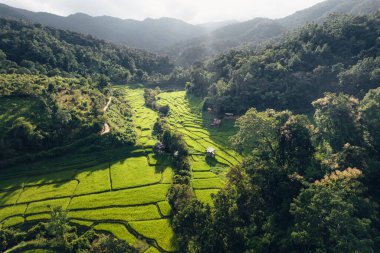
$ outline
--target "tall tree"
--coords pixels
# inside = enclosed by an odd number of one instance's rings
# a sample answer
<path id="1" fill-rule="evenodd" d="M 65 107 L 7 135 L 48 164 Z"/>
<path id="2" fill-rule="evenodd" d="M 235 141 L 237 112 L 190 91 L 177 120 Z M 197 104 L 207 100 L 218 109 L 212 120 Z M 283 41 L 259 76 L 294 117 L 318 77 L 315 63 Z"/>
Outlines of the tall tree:
<path id="1" fill-rule="evenodd" d="M 352 252 L 375 252 L 377 247 L 375 244 L 376 239 L 372 229 L 373 223 L 377 220 L 376 213 L 376 205 L 370 200 L 365 197 L 365 188 L 360 181 L 362 174 L 361 170 L 349 168 L 343 171 L 337 171 L 325 176 L 322 180 L 312 183 L 309 188 L 302 190 L 300 194 L 292 203 L 290 211 L 294 217 L 294 226 L 291 233 L 291 238 L 294 245 L 294 252 L 335 252 L 339 253 Z"/>
<path id="2" fill-rule="evenodd" d="M 331 93 L 326 93 L 324 98 L 318 99 L 312 103 L 316 110 L 314 116 L 318 131 L 321 135 L 321 137 L 329 142 L 334 151 L 338 151 L 342 150 L 345 144 L 348 143 L 355 146 L 363 146 L 364 142 L 363 135 L 363 128 L 361 124 L 361 117 L 359 109 L 359 101 L 354 97 L 343 94 L 338 95 Z"/>

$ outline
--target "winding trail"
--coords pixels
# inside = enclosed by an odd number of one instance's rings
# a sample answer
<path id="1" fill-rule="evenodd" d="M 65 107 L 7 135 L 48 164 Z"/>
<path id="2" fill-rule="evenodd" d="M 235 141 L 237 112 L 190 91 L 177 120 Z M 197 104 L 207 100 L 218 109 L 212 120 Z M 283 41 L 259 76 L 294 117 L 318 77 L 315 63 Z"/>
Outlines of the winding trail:
<path id="1" fill-rule="evenodd" d="M 110 127 L 107 122 L 105 122 L 100 133 L 100 135 L 104 135 L 110 132 L 111 131 Z M 107 103 L 103 109 L 103 110 L 104 115 L 107 111 L 109 106 L 110 106 L 112 99 L 112 97 L 109 97 L 109 99 Z"/>
<path id="2" fill-rule="evenodd" d="M 106 105 L 103 109 L 103 113 L 105 113 L 107 111 L 110 104 L 112 100 L 112 97 L 109 97 L 109 99 Z"/>

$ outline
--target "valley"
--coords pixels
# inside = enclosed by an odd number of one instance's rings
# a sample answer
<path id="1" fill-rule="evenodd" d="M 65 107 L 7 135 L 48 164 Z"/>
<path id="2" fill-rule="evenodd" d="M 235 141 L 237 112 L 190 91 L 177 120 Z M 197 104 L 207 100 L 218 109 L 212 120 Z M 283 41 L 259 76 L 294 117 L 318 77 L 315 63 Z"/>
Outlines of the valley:
<path id="1" fill-rule="evenodd" d="M 11 167 L 2 172 L 4 176 L 0 184 L 0 223 L 3 228 L 17 225 L 49 220 L 52 208 L 59 207 L 67 211 L 71 223 L 101 231 L 112 233 L 118 238 L 125 240 L 132 246 L 142 251 L 146 250 L 164 252 L 170 252 L 176 249 L 175 237 L 170 225 L 171 209 L 166 196 L 172 182 L 173 172 L 171 165 L 171 158 L 167 155 L 156 155 L 152 150 L 157 141 L 153 133 L 153 127 L 158 117 L 158 113 L 144 106 L 143 89 L 124 86 L 115 86 L 115 89 L 124 94 L 133 112 L 133 122 L 136 128 L 137 136 L 136 146 L 87 155 L 71 154 L 61 158 L 24 165 L 15 176 L 13 172 L 15 168 Z M 211 118 L 206 112 L 203 116 L 197 98 L 186 98 L 184 90 L 175 92 L 162 92 L 159 96 L 159 102 L 170 106 L 169 122 L 172 127 L 183 134 L 190 151 L 191 159 L 192 186 L 198 199 L 211 204 L 211 194 L 217 192 L 223 185 L 228 168 L 240 162 L 242 157 L 228 148 L 227 139 L 234 132 L 233 121 L 227 121 L 219 128 L 210 127 Z M 217 149 L 215 159 L 209 163 L 204 151 L 210 146 Z M 104 113 L 112 113 L 112 103 L 107 103 L 110 109 Z M 116 125 L 110 120 L 110 126 Z"/>

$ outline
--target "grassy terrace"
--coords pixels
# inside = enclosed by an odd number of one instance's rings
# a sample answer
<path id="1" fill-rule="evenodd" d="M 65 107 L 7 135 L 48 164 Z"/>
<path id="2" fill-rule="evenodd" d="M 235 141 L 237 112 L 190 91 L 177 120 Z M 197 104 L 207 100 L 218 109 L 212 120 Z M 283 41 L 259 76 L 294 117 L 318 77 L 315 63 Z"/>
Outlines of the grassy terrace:
<path id="1" fill-rule="evenodd" d="M 175 239 L 170 224 L 171 209 L 166 196 L 172 180 L 173 172 L 170 159 L 164 156 L 157 156 L 151 151 L 156 141 L 152 134 L 157 117 L 157 113 L 145 107 L 142 89 L 131 89 L 124 87 L 116 87 L 123 91 L 134 111 L 133 119 L 137 134 L 137 142 L 135 146 L 113 150 L 82 154 L 80 153 L 13 167 L 2 171 L 0 183 L 0 226 L 7 227 L 27 223 L 48 220 L 53 207 L 61 207 L 67 211 L 72 223 L 111 233 L 143 252 L 168 252 L 175 251 Z M 209 127 L 211 116 L 202 114 L 199 108 L 199 101 L 195 99 L 187 99 L 184 92 L 169 92 L 159 94 L 159 104 L 169 104 L 170 108 L 169 122 L 172 128 L 183 134 L 191 152 L 192 184 L 198 199 L 210 203 L 212 193 L 216 193 L 223 185 L 223 180 L 228 167 L 238 163 L 242 158 L 228 148 L 227 137 L 234 133 L 233 122 L 225 122 L 221 128 L 216 129 Z M 205 158 L 205 149 L 211 145 L 218 151 L 215 159 Z"/>
<path id="2" fill-rule="evenodd" d="M 170 206 L 166 199 L 167 192 L 172 181 L 173 172 L 169 162 L 162 157 L 156 157 L 152 152 L 152 147 L 156 141 L 152 136 L 152 130 L 157 116 L 156 112 L 144 107 L 143 90 L 125 89 L 125 95 L 132 106 L 135 114 L 133 118 L 138 136 L 137 144 L 132 147 L 91 154 L 77 154 L 15 167 L 2 171 L 0 183 L 0 226 L 7 227 L 25 223 L 49 220 L 52 208 L 61 207 L 67 211 L 72 223 L 78 225 L 92 227 L 96 230 L 111 233 L 120 239 L 126 240 L 129 244 L 143 252 L 169 252 L 175 250 L 174 236 L 168 218 L 171 212 Z M 111 129 L 117 125 L 111 123 Z"/>
<path id="3" fill-rule="evenodd" d="M 213 119 L 213 115 L 208 113 L 202 113 L 201 108 L 201 99 L 194 97 L 187 97 L 184 91 L 178 91 L 176 92 L 165 92 L 158 95 L 158 105 L 169 105 L 170 109 L 169 119 L 169 123 L 172 128 L 182 134 L 191 154 L 192 185 L 198 198 L 207 203 L 211 203 L 211 194 L 215 193 L 223 186 L 224 176 L 230 166 L 233 166 L 241 162 L 242 157 L 238 154 L 229 148 L 228 137 L 235 133 L 234 120 L 223 120 L 221 127 L 212 127 L 211 123 Z M 205 151 L 207 147 L 212 147 L 216 149 L 216 154 L 215 158 L 210 158 L 205 156 Z"/>

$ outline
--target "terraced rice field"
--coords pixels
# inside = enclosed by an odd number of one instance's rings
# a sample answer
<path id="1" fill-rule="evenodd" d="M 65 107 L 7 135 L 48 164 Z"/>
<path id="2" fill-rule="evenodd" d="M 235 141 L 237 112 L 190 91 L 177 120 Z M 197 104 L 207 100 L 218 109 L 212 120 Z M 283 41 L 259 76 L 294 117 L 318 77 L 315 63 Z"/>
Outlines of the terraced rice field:
<path id="1" fill-rule="evenodd" d="M 120 149 L 89 155 L 77 154 L 7 169 L 2 172 L 0 183 L 0 226 L 7 227 L 30 222 L 44 221 L 49 219 L 51 210 L 56 207 L 61 207 L 66 210 L 73 224 L 111 233 L 143 252 L 171 252 L 176 250 L 175 237 L 170 225 L 171 208 L 167 201 L 167 193 L 172 181 L 173 171 L 170 166 L 171 162 L 167 157 L 155 155 L 151 150 L 157 140 L 152 136 L 153 126 L 157 119 L 157 113 L 145 107 L 142 89 L 129 89 L 122 86 L 116 89 L 125 89 L 125 93 L 134 111 L 133 119 L 138 135 L 137 143 L 133 148 Z M 208 126 L 207 119 L 195 105 L 197 101 L 186 100 L 184 92 L 161 93 L 159 103 L 168 104 L 171 108 L 169 122 L 172 127 L 183 134 L 191 152 L 192 185 L 198 198 L 205 202 L 211 203 L 211 194 L 217 192 L 223 185 L 224 175 L 229 166 L 239 163 L 241 157 L 227 147 L 225 140 L 231 128 L 212 129 Z M 215 159 L 206 159 L 205 149 L 210 146 L 217 150 Z"/>
<path id="2" fill-rule="evenodd" d="M 220 127 L 211 127 L 211 122 L 213 119 L 213 115 L 206 113 L 202 113 L 200 105 L 202 104 L 199 98 L 188 98 L 183 90 L 175 92 L 167 92 L 159 94 L 158 99 L 158 105 L 169 105 L 170 109 L 169 118 L 169 125 L 176 131 L 180 132 L 184 137 L 184 139 L 189 148 L 191 157 L 192 185 L 198 198 L 203 201 L 210 204 L 212 203 L 211 194 L 217 193 L 219 188 L 223 187 L 225 174 L 230 166 L 234 166 L 241 162 L 242 158 L 239 154 L 228 148 L 228 137 L 234 134 L 234 121 L 228 120 L 224 120 Z M 216 151 L 216 158 L 206 157 L 205 152 L 207 147 L 213 147 Z"/>
<path id="3" fill-rule="evenodd" d="M 50 212 L 55 207 L 61 207 L 67 211 L 71 222 L 76 225 L 92 227 L 96 230 L 111 233 L 143 252 L 170 252 L 175 251 L 174 235 L 170 225 L 169 218 L 171 211 L 166 196 L 172 180 L 173 172 L 169 162 L 162 157 L 156 157 L 152 152 L 152 147 L 156 142 L 152 136 L 152 130 L 157 116 L 156 112 L 144 107 L 143 90 L 127 90 L 126 95 L 131 103 L 135 112 L 134 119 L 138 135 L 137 145 L 125 151 L 118 151 L 86 157 L 76 156 L 65 160 L 41 163 L 15 168 L 11 168 L 1 176 L 0 185 L 0 226 L 7 227 L 16 225 L 26 222 L 44 221 L 50 219 Z"/>

